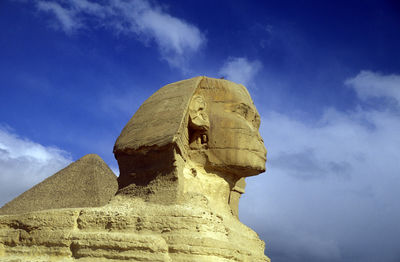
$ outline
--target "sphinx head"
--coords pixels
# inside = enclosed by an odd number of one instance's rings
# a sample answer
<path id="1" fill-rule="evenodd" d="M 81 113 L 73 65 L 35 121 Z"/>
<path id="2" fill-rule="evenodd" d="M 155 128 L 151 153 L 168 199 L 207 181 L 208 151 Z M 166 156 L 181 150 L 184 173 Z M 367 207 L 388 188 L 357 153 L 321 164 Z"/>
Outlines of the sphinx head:
<path id="1" fill-rule="evenodd" d="M 259 133 L 260 117 L 245 87 L 225 80 L 204 78 L 199 84 L 189 106 L 189 123 L 188 127 L 189 133 L 189 158 L 193 161 L 197 162 L 202 165 L 207 169 L 232 175 L 237 178 L 255 175 L 265 171 L 266 151 L 263 141 Z"/>
<path id="2" fill-rule="evenodd" d="M 197 77 L 171 84 L 163 87 L 145 101 L 122 131 L 114 147 L 114 153 L 120 167 L 119 188 L 123 191 L 127 191 L 127 187 L 133 189 L 128 191 L 133 194 L 144 188 L 149 192 L 158 190 L 157 186 L 170 184 L 168 189 L 164 187 L 163 192 L 175 192 L 184 191 L 183 178 L 181 178 L 179 168 L 188 165 L 216 175 L 226 180 L 232 189 L 241 178 L 256 175 L 265 171 L 266 151 L 261 137 L 259 133 L 260 117 L 245 87 L 226 80 L 203 77 Z M 149 185 L 155 185 L 149 189 Z"/>

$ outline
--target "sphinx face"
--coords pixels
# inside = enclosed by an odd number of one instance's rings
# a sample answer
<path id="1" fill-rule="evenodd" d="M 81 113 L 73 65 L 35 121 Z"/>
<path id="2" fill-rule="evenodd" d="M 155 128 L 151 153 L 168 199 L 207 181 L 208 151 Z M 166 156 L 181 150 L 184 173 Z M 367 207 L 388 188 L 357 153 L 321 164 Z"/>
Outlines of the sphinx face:
<path id="1" fill-rule="evenodd" d="M 259 133 L 260 117 L 247 91 L 243 86 L 237 85 L 228 85 L 220 87 L 220 91 L 211 93 L 208 97 L 207 105 L 207 111 L 210 123 L 210 129 L 208 133 L 208 151 L 207 149 L 208 165 L 213 168 L 221 169 L 241 177 L 256 175 L 265 171 L 266 154 L 267 152 L 262 139 Z"/>

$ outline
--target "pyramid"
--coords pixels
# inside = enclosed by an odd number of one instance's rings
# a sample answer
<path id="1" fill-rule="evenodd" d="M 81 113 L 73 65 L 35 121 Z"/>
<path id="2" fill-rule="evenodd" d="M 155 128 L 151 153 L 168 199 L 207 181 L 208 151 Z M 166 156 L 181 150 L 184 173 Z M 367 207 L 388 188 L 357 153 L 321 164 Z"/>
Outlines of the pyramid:
<path id="1" fill-rule="evenodd" d="M 0 210 L 0 215 L 7 214 L 15 214 L 42 210 L 64 208 L 89 207 L 97 207 L 105 205 L 115 194 L 118 188 L 116 176 L 102 159 L 97 154 L 88 154 L 31 188 L 3 206 Z"/>

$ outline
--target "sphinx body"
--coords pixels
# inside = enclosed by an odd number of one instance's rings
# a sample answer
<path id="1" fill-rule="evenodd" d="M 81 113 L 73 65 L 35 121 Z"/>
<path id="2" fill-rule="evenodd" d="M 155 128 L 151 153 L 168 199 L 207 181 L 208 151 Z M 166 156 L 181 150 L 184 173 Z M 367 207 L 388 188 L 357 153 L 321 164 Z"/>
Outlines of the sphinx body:
<path id="1" fill-rule="evenodd" d="M 238 218 L 238 204 L 245 187 L 244 177 L 256 175 L 265 170 L 266 150 L 258 131 L 260 118 L 245 87 L 229 81 L 204 77 L 198 77 L 170 84 L 162 88 L 145 101 L 122 131 L 114 146 L 114 153 L 119 165 L 118 191 L 105 206 L 67 207 L 0 216 L 0 261 L 121 261 L 125 260 L 138 261 L 270 261 L 264 254 L 265 245 L 255 232 L 240 222 Z"/>

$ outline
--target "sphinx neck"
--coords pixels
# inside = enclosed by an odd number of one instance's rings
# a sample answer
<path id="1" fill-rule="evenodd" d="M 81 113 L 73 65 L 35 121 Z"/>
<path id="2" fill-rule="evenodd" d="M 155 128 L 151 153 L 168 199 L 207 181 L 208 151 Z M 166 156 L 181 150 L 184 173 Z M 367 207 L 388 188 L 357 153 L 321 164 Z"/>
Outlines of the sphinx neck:
<path id="1" fill-rule="evenodd" d="M 173 159 L 166 156 L 159 158 L 166 164 L 161 166 L 160 162 L 154 163 L 147 168 L 138 169 L 136 165 L 131 165 L 139 160 L 132 156 L 119 157 L 118 161 L 120 166 L 119 189 L 116 195 L 121 195 L 133 198 L 140 198 L 147 202 L 162 204 L 179 204 L 199 206 L 201 205 L 210 209 L 218 213 L 223 213 L 238 216 L 238 209 L 239 199 L 244 190 L 238 190 L 237 184 L 238 178 L 232 176 L 219 171 L 214 171 L 206 170 L 200 165 L 188 160 L 185 161 L 180 154 L 174 154 Z"/>

